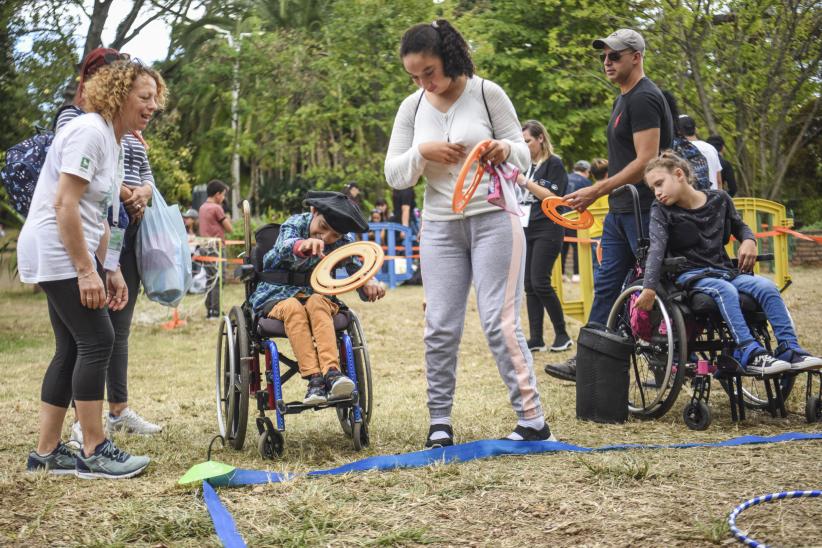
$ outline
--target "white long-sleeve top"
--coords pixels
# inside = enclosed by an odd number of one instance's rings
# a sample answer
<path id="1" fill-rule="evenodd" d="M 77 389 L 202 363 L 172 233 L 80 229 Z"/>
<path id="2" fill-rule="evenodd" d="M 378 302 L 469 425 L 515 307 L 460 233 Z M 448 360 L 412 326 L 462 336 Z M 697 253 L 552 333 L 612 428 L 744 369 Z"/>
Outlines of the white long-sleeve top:
<path id="1" fill-rule="evenodd" d="M 434 141 L 445 141 L 463 145 L 468 153 L 481 141 L 492 138 L 492 127 L 489 118 L 490 114 L 496 139 L 506 142 L 511 148 L 507 161 L 524 170 L 530 165 L 530 153 L 522 135 L 522 130 L 512 103 L 500 86 L 485 79 L 484 92 L 488 107 L 487 112 L 482 95 L 482 78 L 472 77 L 467 80 L 464 91 L 447 112 L 441 112 L 429 103 L 424 96 L 420 102 L 420 90 L 408 96 L 399 107 L 394 123 L 384 167 L 387 182 L 394 189 L 403 189 L 415 185 L 422 175 L 426 177 L 423 220 L 446 221 L 500 210 L 486 201 L 488 177 L 487 173 L 463 213 L 454 213 L 452 209 L 453 192 L 462 164 L 446 164 L 425 160 L 419 151 L 419 144 Z M 465 177 L 464 188 L 469 186 L 474 177 L 475 168 Z"/>

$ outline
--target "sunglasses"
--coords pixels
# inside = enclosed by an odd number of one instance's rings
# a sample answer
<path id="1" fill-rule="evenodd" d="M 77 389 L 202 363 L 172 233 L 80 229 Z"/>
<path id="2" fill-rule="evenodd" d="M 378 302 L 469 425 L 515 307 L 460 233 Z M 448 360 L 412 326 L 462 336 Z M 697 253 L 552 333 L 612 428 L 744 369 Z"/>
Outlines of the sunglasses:
<path id="1" fill-rule="evenodd" d="M 616 51 L 612 51 L 606 54 L 601 52 L 599 55 L 600 60 L 604 63 L 606 59 L 610 60 L 612 62 L 617 62 L 620 60 L 624 53 L 628 53 L 633 54 L 635 50 L 625 49 L 627 50 Z"/>

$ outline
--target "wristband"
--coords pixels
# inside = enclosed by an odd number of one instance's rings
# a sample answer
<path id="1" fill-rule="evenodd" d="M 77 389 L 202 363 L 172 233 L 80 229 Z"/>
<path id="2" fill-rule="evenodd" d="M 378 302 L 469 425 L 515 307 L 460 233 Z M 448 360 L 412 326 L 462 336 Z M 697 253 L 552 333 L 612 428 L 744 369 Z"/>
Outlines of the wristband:
<path id="1" fill-rule="evenodd" d="M 80 276 L 78 272 L 78 280 L 86 278 L 90 276 L 96 272 L 95 270 L 93 270 L 81 275 Z"/>

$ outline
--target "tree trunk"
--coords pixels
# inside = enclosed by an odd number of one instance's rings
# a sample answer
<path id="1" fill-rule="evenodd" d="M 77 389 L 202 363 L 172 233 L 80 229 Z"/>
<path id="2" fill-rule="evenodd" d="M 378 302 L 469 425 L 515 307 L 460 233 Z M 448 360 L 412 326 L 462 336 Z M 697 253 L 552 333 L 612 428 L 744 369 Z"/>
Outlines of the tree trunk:
<path id="1" fill-rule="evenodd" d="M 107 18 L 113 0 L 95 0 L 92 13 L 88 32 L 84 48 L 83 59 L 95 48 L 102 46 L 102 34 Z"/>

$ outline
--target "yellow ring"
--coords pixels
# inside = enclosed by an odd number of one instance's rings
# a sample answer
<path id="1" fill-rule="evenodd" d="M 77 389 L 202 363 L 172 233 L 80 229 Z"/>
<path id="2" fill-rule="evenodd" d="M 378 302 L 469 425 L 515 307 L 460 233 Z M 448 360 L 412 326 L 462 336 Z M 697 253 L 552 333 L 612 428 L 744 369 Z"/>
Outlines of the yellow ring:
<path id="1" fill-rule="evenodd" d="M 337 295 L 358 289 L 367 283 L 380 269 L 384 260 L 384 253 L 381 247 L 374 242 L 362 241 L 345 245 L 333 251 L 324 257 L 316 266 L 312 272 L 310 280 L 311 286 L 317 293 L 327 295 Z M 355 256 L 359 256 L 362 260 L 362 267 L 347 278 L 335 279 L 332 272 L 338 263 Z"/>

